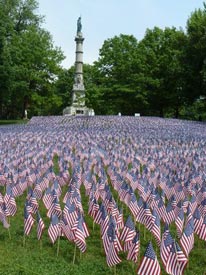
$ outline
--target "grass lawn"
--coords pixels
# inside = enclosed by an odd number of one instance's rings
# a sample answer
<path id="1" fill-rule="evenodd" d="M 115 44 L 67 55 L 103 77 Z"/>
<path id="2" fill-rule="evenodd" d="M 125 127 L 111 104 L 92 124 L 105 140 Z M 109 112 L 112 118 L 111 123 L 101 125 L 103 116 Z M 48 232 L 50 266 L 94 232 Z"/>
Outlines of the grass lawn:
<path id="1" fill-rule="evenodd" d="M 27 122 L 27 120 L 20 119 L 18 120 L 0 120 L 0 125 L 4 125 L 15 124 L 26 124 Z"/>
<path id="2" fill-rule="evenodd" d="M 100 235 L 100 225 L 93 224 L 93 220 L 88 214 L 88 199 L 84 194 L 84 187 L 81 187 L 82 202 L 85 214 L 85 220 L 91 235 L 86 239 L 87 249 L 83 255 L 77 247 L 76 252 L 75 262 L 73 265 L 75 247 L 74 243 L 68 241 L 63 237 L 60 238 L 59 245 L 59 252 L 57 257 L 58 241 L 52 246 L 47 232 L 50 220 L 46 215 L 46 210 L 41 200 L 39 202 L 39 210 L 46 226 L 41 241 L 38 241 L 36 235 L 36 223 L 33 227 L 30 235 L 25 237 L 25 245 L 23 232 L 24 224 L 23 210 L 26 194 L 16 199 L 18 210 L 15 216 L 10 218 L 10 232 L 0 224 L 0 274 L 46 274 L 50 275 L 63 274 L 87 274 L 91 275 L 112 274 L 122 275 L 127 274 L 136 274 L 136 270 L 141 258 L 144 253 L 149 240 L 152 240 L 153 246 L 158 256 L 159 262 L 161 263 L 159 252 L 154 240 L 149 231 L 145 230 L 143 225 L 136 224 L 136 228 L 140 230 L 140 238 L 141 252 L 137 264 L 126 260 L 127 253 L 121 252 L 119 255 L 123 262 L 113 268 L 109 268 L 106 263 L 106 259 Z M 196 238 L 195 243 L 195 247 L 190 254 L 189 261 L 189 265 L 186 269 L 184 274 L 189 275 L 203 275 L 206 270 L 206 249 L 205 242 L 201 241 Z M 126 219 L 130 211 L 126 207 L 123 208 L 124 216 Z M 63 197 L 67 189 L 64 186 L 61 198 Z M 174 232 L 174 223 L 171 227 L 171 231 Z M 0 187 L 2 193 L 4 194 L 4 187 Z M 163 269 L 162 267 L 162 274 L 166 274 Z"/>

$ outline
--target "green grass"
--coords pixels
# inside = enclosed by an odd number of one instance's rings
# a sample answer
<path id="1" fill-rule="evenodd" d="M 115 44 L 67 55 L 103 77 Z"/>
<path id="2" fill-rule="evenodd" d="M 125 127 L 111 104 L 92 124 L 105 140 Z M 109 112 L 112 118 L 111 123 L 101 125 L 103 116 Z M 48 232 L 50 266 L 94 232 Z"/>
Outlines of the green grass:
<path id="1" fill-rule="evenodd" d="M 25 124 L 29 121 L 27 120 L 20 119 L 18 120 L 0 120 L 0 125 L 4 125 L 17 124 Z"/>
<path id="2" fill-rule="evenodd" d="M 136 270 L 141 258 L 144 253 L 149 240 L 152 240 L 153 246 L 157 254 L 160 263 L 159 249 L 156 245 L 154 239 L 149 231 L 142 225 L 136 224 L 136 228 L 140 230 L 140 239 L 141 249 L 138 262 L 137 264 L 126 260 L 127 253 L 121 252 L 119 255 L 123 262 L 113 268 L 109 268 L 106 263 L 106 259 L 100 234 L 100 226 L 95 223 L 93 231 L 93 220 L 88 214 L 88 197 L 85 196 L 85 190 L 82 185 L 81 190 L 82 203 L 85 215 L 85 220 L 91 235 L 86 239 L 87 249 L 84 254 L 80 253 L 79 249 L 77 248 L 75 263 L 73 264 L 74 251 L 75 245 L 62 237 L 60 238 L 59 253 L 57 258 L 57 241 L 53 246 L 50 242 L 47 231 L 49 224 L 49 220 L 46 215 L 46 210 L 41 200 L 39 202 L 39 211 L 46 225 L 41 241 L 38 241 L 36 235 L 36 223 L 29 236 L 25 240 L 25 247 L 23 244 L 24 237 L 23 232 L 24 223 L 23 212 L 26 194 L 16 199 L 18 210 L 15 216 L 10 218 L 10 230 L 11 240 L 9 237 L 9 232 L 0 223 L 0 274 L 30 275 L 35 274 L 58 275 L 69 274 L 79 275 L 86 274 L 92 275 L 113 274 L 121 275 L 132 274 L 136 274 Z M 189 261 L 189 265 L 185 271 L 184 275 L 202 275 L 206 273 L 206 242 L 195 239 L 195 247 L 190 254 Z M 119 206 L 123 205 L 124 218 L 128 218 L 129 210 L 123 203 L 118 202 Z M 56 154 L 54 157 L 55 168 L 55 172 L 58 173 L 58 157 Z M 175 238 L 175 227 L 173 223 L 170 230 Z M 68 188 L 64 187 L 62 191 L 61 199 L 63 198 Z M 115 200 L 118 201 L 117 192 L 112 189 Z M 5 193 L 4 187 L 0 187 L 0 192 Z M 162 275 L 166 274 L 162 267 Z"/>
<path id="3" fill-rule="evenodd" d="M 40 204 L 40 212 L 43 219 L 46 224 L 46 229 L 43 234 L 41 242 L 36 239 L 36 223 L 30 234 L 25 241 L 25 247 L 23 244 L 23 208 L 25 197 L 17 198 L 18 210 L 15 216 L 10 218 L 11 225 L 10 230 L 11 239 L 9 239 L 9 232 L 1 224 L 0 235 L 0 274 L 46 274 L 50 275 L 63 274 L 73 274 L 77 275 L 84 274 L 96 275 L 107 274 L 134 274 L 138 264 L 134 264 L 126 260 L 126 253 L 121 252 L 119 255 L 123 262 L 113 268 L 109 268 L 106 263 L 105 255 L 100 237 L 100 226 L 95 224 L 93 231 L 93 219 L 87 215 L 88 207 L 88 200 L 84 195 L 84 186 L 81 191 L 83 207 L 85 212 L 85 219 L 91 236 L 86 240 L 87 246 L 87 251 L 83 254 L 77 249 L 75 264 L 73 264 L 74 248 L 74 243 L 68 242 L 65 238 L 61 237 L 60 242 L 60 250 L 57 258 L 57 242 L 53 245 L 50 243 L 47 231 L 49 224 L 49 220 L 46 216 L 46 211 L 41 201 Z M 195 249 L 190 253 L 189 266 L 185 271 L 185 275 L 202 275 L 206 270 L 206 253 L 205 242 L 196 240 Z M 145 230 L 143 225 L 137 225 L 137 228 L 140 229 L 141 251 L 139 260 L 144 254 L 148 241 L 152 240 L 153 244 L 158 256 L 160 264 L 159 249 L 156 249 L 155 242 L 149 231 Z M 65 189 L 62 195 L 63 198 L 66 189 Z M 166 274 L 162 269 L 162 274 Z M 126 206 L 124 212 L 127 211 Z"/>

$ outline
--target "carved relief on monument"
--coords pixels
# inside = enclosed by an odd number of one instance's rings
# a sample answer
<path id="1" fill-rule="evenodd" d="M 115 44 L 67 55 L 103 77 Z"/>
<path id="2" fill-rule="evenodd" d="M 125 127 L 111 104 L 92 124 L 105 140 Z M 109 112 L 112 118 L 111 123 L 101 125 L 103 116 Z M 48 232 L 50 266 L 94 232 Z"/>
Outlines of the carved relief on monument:
<path id="1" fill-rule="evenodd" d="M 75 82 L 73 88 L 76 90 L 84 90 L 83 79 L 82 74 L 76 74 L 75 76 L 75 80 L 74 78 Z"/>
<path id="2" fill-rule="evenodd" d="M 83 84 L 83 79 L 81 74 L 77 74 L 75 77 L 75 83 L 78 84 Z"/>

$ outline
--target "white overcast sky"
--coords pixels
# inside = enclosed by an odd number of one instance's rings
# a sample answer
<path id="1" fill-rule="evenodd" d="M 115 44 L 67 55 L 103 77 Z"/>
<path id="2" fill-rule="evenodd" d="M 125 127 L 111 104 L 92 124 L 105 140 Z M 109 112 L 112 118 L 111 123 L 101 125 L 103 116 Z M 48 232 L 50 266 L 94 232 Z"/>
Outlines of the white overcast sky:
<path id="1" fill-rule="evenodd" d="M 45 18 L 43 27 L 49 31 L 53 38 L 54 44 L 62 49 L 66 57 L 62 64 L 63 67 L 68 68 L 74 64 L 75 60 L 75 44 L 74 39 L 77 27 L 77 19 L 81 14 L 82 20 L 82 31 L 85 38 L 84 45 L 84 63 L 91 64 L 98 59 L 99 51 L 106 39 L 122 34 L 133 35 L 139 40 L 143 38 L 147 28 L 153 29 L 155 25 L 162 28 L 175 26 L 177 28 L 181 27 L 185 29 L 186 23 L 192 12 L 199 8 L 203 9 L 203 0 L 39 0 L 39 14 L 44 15 Z"/>

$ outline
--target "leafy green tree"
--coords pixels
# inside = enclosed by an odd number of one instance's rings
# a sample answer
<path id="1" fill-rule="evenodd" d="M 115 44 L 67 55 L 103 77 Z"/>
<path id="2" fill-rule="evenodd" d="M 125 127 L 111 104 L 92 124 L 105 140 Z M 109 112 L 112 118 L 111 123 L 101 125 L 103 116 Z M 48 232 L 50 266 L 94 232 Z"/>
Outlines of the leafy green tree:
<path id="1" fill-rule="evenodd" d="M 68 69 L 62 69 L 59 73 L 57 79 L 55 83 L 55 94 L 61 97 L 62 99 L 62 103 L 60 107 L 59 108 L 59 114 L 62 114 L 63 109 L 66 107 L 71 105 L 72 101 L 72 90 L 74 82 L 74 70 L 75 72 L 74 66 L 73 66 Z"/>
<path id="2" fill-rule="evenodd" d="M 61 98 L 57 98 L 55 94 L 54 83 L 60 69 L 60 63 L 64 57 L 60 49 L 54 47 L 51 35 L 41 27 L 42 17 L 37 14 L 38 3 L 34 0 L 13 0 L 7 1 L 0 1 L 0 11 L 4 16 L 0 19 L 1 23 L 6 22 L 5 26 L 0 31 L 0 39 L 2 46 L 0 49 L 0 70 L 4 71 L 9 76 L 8 80 L 4 75 L 0 90 L 2 95 L 1 106 L 1 110 L 6 109 L 7 116 L 14 117 L 18 117 L 23 116 L 25 109 L 29 109 L 29 115 L 37 114 L 47 110 L 50 105 L 55 109 L 55 105 L 59 106 L 61 103 Z M 37 110 L 38 105 L 41 105 L 40 110 Z"/>
<path id="3" fill-rule="evenodd" d="M 180 107 L 184 102 L 183 92 L 185 88 L 184 71 L 182 65 L 185 55 L 185 43 L 187 43 L 187 38 L 182 30 L 177 30 L 174 28 L 165 28 L 165 30 L 156 27 L 152 30 L 148 29 L 142 41 L 140 41 L 139 46 L 141 54 L 142 64 L 142 72 L 143 76 L 142 81 L 142 85 L 146 92 L 149 105 L 149 113 L 152 115 L 158 115 L 163 116 L 169 109 L 173 110 L 175 116 L 178 117 Z"/>
<path id="4" fill-rule="evenodd" d="M 188 41 L 187 54 L 187 84 L 188 84 L 187 91 L 187 96 L 191 103 L 192 102 L 201 96 L 206 96 L 206 30 L 206 4 L 204 3 L 204 9 L 198 9 L 193 12 L 188 20 L 187 25 L 187 32 L 189 43 Z"/>
<path id="5" fill-rule="evenodd" d="M 7 1 L 0 1 L 0 116 L 7 112 L 7 102 L 9 102 L 10 98 L 11 91 L 12 75 L 12 62 L 8 45 L 11 37 L 12 31 L 12 21 L 10 17 L 8 16 L 9 12 L 9 7 L 8 7 L 10 3 Z"/>
<path id="6" fill-rule="evenodd" d="M 125 35 L 121 34 L 120 36 L 116 36 L 108 40 L 104 41 L 102 48 L 100 50 L 99 58 L 97 62 L 95 62 L 96 71 L 98 72 L 98 85 L 99 93 L 103 102 L 105 102 L 105 113 L 111 114 L 115 114 L 121 112 L 124 114 L 132 114 L 139 111 L 141 106 L 145 107 L 147 103 L 145 99 L 145 95 L 142 91 L 139 86 L 139 80 L 141 69 L 141 65 L 139 59 L 138 43 L 135 37 L 131 35 Z"/>
<path id="7" fill-rule="evenodd" d="M 18 94 L 19 101 L 20 101 L 18 105 L 23 107 L 23 111 L 29 107 L 32 112 L 33 106 L 36 102 L 32 100 L 35 94 L 42 97 L 44 103 L 42 109 L 47 106 L 47 102 L 46 98 L 53 96 L 54 90 L 53 86 L 59 71 L 59 64 L 63 57 L 61 51 L 57 49 L 53 49 L 51 42 L 51 37 L 49 33 L 44 30 L 40 29 L 36 29 L 35 27 L 29 27 L 28 32 L 24 32 L 20 35 L 14 36 L 14 41 L 12 49 L 12 53 L 14 64 L 13 69 L 15 73 L 15 79 L 13 89 L 14 95 Z M 21 48 L 21 43 L 23 45 Z"/>

